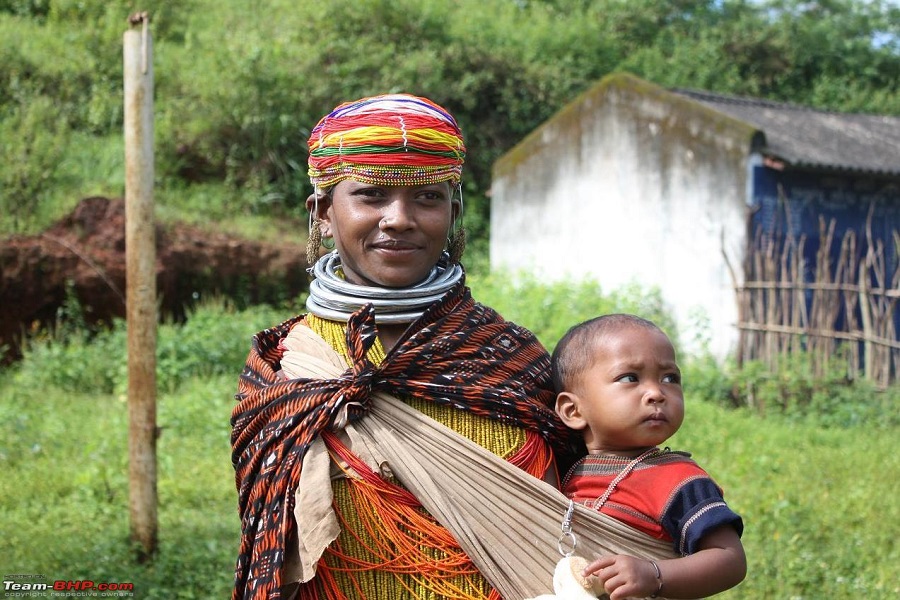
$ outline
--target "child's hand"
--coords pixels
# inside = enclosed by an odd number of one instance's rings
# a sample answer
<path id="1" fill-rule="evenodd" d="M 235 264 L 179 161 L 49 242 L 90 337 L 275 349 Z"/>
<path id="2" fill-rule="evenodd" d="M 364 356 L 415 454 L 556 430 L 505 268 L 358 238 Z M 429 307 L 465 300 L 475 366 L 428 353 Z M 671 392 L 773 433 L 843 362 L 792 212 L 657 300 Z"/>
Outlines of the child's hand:
<path id="1" fill-rule="evenodd" d="M 584 569 L 583 574 L 587 576 L 593 574 L 599 577 L 603 582 L 604 587 L 611 600 L 623 600 L 627 598 L 643 598 L 648 597 L 657 592 L 659 585 L 656 570 L 650 561 L 626 555 L 606 555 L 592 562 Z"/>

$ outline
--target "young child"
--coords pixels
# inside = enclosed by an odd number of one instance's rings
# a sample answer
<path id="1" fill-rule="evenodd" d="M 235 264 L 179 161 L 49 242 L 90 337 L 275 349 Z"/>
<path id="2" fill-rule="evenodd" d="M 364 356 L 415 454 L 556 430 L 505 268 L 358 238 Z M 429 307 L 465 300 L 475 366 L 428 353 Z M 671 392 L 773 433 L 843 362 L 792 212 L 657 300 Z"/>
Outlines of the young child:
<path id="1" fill-rule="evenodd" d="M 681 426 L 685 412 L 681 378 L 671 340 L 654 323 L 633 315 L 613 314 L 592 319 L 569 329 L 552 354 L 552 374 L 557 393 L 556 412 L 569 427 L 582 431 L 589 454 L 573 466 L 562 483 L 562 490 L 570 499 L 601 511 L 659 539 L 671 540 L 680 558 L 658 561 L 624 555 L 604 555 L 585 567 L 583 575 L 597 574 L 612 600 L 664 596 L 672 598 L 698 598 L 718 593 L 739 584 L 746 576 L 746 559 L 740 539 L 743 529 L 742 518 L 728 508 L 716 483 L 685 453 L 658 448 Z"/>

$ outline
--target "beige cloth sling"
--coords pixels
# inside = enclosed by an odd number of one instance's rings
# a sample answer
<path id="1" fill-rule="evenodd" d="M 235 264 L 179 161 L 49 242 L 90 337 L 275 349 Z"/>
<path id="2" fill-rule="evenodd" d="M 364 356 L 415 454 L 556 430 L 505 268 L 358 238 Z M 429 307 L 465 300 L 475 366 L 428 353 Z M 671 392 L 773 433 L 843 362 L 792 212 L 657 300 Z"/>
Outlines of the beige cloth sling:
<path id="1" fill-rule="evenodd" d="M 553 569 L 561 557 L 558 544 L 562 533 L 562 521 L 569 507 L 569 500 L 550 484 L 533 477 L 494 454 L 386 393 L 373 393 L 366 418 L 345 425 L 346 438 L 353 452 L 377 472 L 391 472 L 454 537 L 482 574 L 505 600 L 521 600 L 552 592 Z M 339 535 L 340 527 L 333 509 L 328 453 L 318 437 L 304 458 L 296 500 L 295 517 L 298 524 L 298 548 L 287 548 L 285 582 L 310 580 L 315 574 L 315 566 L 325 549 Z M 589 559 L 601 554 L 625 554 L 660 559 L 675 557 L 671 544 L 651 537 L 597 511 L 576 504 L 571 527 L 577 543 L 574 553 Z M 295 326 L 283 343 L 287 349 L 280 364 L 288 377 L 335 378 L 348 368 L 344 361 L 325 341 L 307 326 Z"/>

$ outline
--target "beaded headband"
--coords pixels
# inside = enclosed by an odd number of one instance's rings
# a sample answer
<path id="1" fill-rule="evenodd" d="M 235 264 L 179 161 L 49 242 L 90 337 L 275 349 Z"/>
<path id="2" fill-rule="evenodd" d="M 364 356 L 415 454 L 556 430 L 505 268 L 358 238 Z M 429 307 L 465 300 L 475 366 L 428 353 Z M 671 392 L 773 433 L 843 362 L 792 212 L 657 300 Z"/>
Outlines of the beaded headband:
<path id="1" fill-rule="evenodd" d="M 320 120 L 311 133 L 309 141 L 309 178 L 316 188 L 326 188 L 348 178 L 375 185 L 422 185 L 447 181 L 454 185 L 459 184 L 466 151 L 462 133 L 455 120 L 446 110 L 428 99 L 407 94 L 392 94 L 370 97 L 341 104 Z"/>

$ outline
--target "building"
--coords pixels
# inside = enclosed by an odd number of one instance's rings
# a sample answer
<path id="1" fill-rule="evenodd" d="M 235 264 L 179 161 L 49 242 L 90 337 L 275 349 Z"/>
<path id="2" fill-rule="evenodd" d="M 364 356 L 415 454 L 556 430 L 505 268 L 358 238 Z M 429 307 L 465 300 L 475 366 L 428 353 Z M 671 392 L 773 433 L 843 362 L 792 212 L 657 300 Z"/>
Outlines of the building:
<path id="1" fill-rule="evenodd" d="M 602 80 L 556 114 L 495 163 L 492 182 L 490 255 L 492 268 L 532 271 L 550 279 L 592 277 L 607 291 L 632 283 L 659 287 L 678 321 L 681 342 L 688 350 L 697 333 L 710 339 L 712 352 L 721 358 L 733 350 L 738 336 L 735 286 L 743 284 L 743 265 L 750 240 L 759 235 L 784 235 L 786 231 L 806 236 L 805 252 L 816 253 L 820 218 L 835 219 L 837 231 L 864 226 L 871 208 L 877 236 L 893 248 L 892 232 L 900 229 L 900 118 L 819 111 L 800 106 L 687 90 L 667 90 L 627 74 L 613 74 Z"/>

